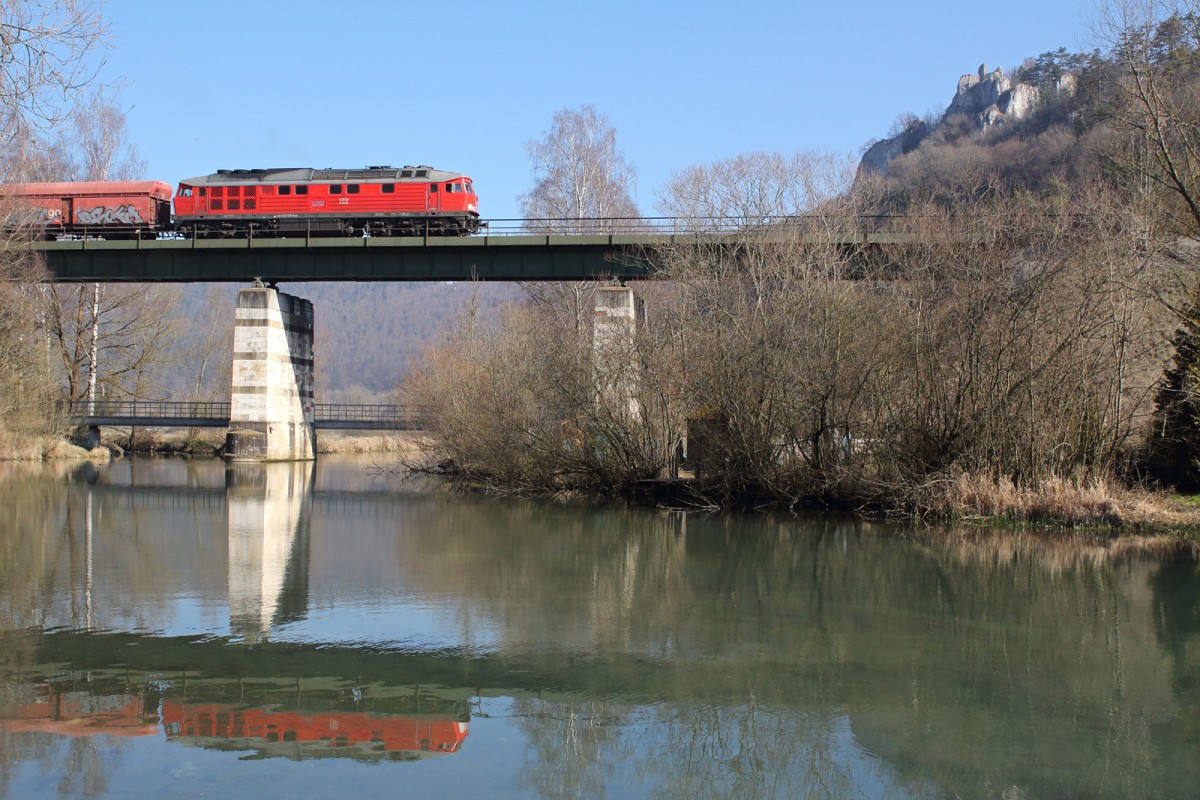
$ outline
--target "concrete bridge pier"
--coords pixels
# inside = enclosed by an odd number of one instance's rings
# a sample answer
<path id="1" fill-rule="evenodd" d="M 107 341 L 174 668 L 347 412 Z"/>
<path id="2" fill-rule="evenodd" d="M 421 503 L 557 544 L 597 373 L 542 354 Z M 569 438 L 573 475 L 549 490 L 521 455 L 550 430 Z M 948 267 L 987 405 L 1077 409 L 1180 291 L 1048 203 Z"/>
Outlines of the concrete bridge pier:
<path id="1" fill-rule="evenodd" d="M 645 301 L 626 286 L 601 286 L 595 292 L 595 311 L 593 337 L 593 351 L 599 402 L 612 404 L 612 408 L 621 410 L 630 420 L 641 419 L 641 410 L 637 395 L 640 378 L 640 369 L 635 351 L 635 336 L 646 323 Z"/>
<path id="2" fill-rule="evenodd" d="M 226 458 L 236 461 L 299 461 L 315 459 L 314 408 L 313 306 L 311 302 L 267 287 L 256 286 L 239 290 L 237 301 L 233 351 L 230 424 L 225 445 Z"/>

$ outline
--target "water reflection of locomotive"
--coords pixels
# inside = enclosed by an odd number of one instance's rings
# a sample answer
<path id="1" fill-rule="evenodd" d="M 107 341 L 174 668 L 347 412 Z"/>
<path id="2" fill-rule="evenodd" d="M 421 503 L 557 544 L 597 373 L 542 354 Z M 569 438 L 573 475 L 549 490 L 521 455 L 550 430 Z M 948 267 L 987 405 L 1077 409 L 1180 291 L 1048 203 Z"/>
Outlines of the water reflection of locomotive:
<path id="1" fill-rule="evenodd" d="M 467 175 L 425 167 L 374 166 L 363 169 L 318 169 L 302 168 L 218 170 L 215 174 L 182 180 L 173 196 L 169 185 L 160 181 L 50 183 L 14 184 L 0 188 L 7 217 L 27 220 L 45 238 L 81 236 L 108 238 L 154 238 L 163 233 L 187 237 L 464 235 L 477 232 L 481 225 L 473 182 Z"/>
<path id="2" fill-rule="evenodd" d="M 187 740 L 209 747 L 226 745 L 232 749 L 253 748 L 262 754 L 294 757 L 349 756 L 360 759 L 385 758 L 395 759 L 458 752 L 468 734 L 468 722 L 436 716 L 397 716 L 341 711 L 314 712 L 263 708 L 246 708 L 225 704 L 187 704 L 167 700 L 162 703 L 162 723 L 168 738 Z"/>
<path id="3" fill-rule="evenodd" d="M 186 700 L 164 696 L 170 685 L 156 682 L 134 687 L 101 679 L 81 689 L 72 684 L 38 683 L 8 684 L 0 705 L 0 733 L 45 733 L 69 736 L 102 735 L 128 737 L 157 735 L 160 728 L 170 740 L 214 749 L 255 750 L 262 756 L 283 756 L 291 758 L 347 757 L 359 760 L 405 760 L 459 751 L 469 733 L 468 712 L 455 701 L 425 700 L 429 710 L 403 713 L 342 709 L 336 700 L 325 699 L 325 708 L 287 708 L 275 703 L 265 706 Z M 411 705 L 412 698 L 400 697 L 398 706 Z"/>

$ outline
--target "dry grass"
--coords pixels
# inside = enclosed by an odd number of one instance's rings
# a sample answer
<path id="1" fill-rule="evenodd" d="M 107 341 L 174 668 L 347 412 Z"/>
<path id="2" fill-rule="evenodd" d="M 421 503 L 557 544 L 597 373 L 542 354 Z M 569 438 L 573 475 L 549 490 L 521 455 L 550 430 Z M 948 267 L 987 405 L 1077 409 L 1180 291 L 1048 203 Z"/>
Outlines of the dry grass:
<path id="1" fill-rule="evenodd" d="M 323 431 L 317 437 L 317 454 L 387 453 L 398 454 L 406 460 L 418 458 L 428 451 L 431 445 L 427 435 L 417 432 L 406 432 L 370 434 Z"/>
<path id="2" fill-rule="evenodd" d="M 91 450 L 78 446 L 59 436 L 49 435 L 23 435 L 0 431 L 0 460 L 33 461 L 56 459 L 107 461 L 111 456 L 110 449 L 103 447 L 98 447 Z"/>
<path id="3" fill-rule="evenodd" d="M 202 455 L 212 455 L 225 443 L 225 429 L 209 428 L 199 428 L 190 436 L 188 430 L 179 428 L 165 429 L 137 428 L 131 444 L 129 428 L 102 428 L 102 443 L 115 448 L 119 451 L 129 451 L 143 453 L 184 453 Z"/>
<path id="4" fill-rule="evenodd" d="M 1017 485 L 1007 478 L 998 479 L 988 476 L 963 475 L 944 485 L 940 495 L 935 494 L 928 506 L 934 513 L 958 520 L 984 519 L 1051 524 L 1072 527 L 1108 527 L 1131 526 L 1177 530 L 1200 528 L 1200 509 L 1190 508 L 1172 495 L 1125 487 L 1101 478 L 1082 480 L 1053 476 L 1035 485 Z"/>

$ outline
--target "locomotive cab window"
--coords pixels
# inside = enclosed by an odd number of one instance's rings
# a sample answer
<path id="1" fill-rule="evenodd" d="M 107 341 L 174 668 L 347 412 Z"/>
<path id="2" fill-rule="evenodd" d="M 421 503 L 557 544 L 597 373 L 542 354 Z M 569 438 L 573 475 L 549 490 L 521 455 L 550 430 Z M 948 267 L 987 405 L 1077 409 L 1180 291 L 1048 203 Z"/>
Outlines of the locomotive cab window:
<path id="1" fill-rule="evenodd" d="M 191 187 L 186 187 L 181 191 L 181 196 L 186 197 L 193 197 L 193 191 Z"/>
<path id="2" fill-rule="evenodd" d="M 200 187 L 199 190 L 199 195 L 203 197 L 204 196 L 206 196 L 206 187 Z"/>
<path id="3" fill-rule="evenodd" d="M 431 193 L 435 193 L 439 191 L 439 187 L 438 184 L 430 184 L 429 187 L 429 192 Z"/>

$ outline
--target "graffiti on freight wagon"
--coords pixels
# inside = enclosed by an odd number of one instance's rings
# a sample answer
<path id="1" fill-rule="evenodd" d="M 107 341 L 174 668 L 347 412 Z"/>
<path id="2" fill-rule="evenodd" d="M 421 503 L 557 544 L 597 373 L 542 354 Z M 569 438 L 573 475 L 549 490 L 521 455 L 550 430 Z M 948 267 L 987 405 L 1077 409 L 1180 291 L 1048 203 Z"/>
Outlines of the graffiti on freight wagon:
<path id="1" fill-rule="evenodd" d="M 134 205 L 130 204 L 110 208 L 102 206 L 89 209 L 82 209 L 77 211 L 76 215 L 78 223 L 83 225 L 120 224 L 136 224 L 145 222 L 137 209 Z"/>

